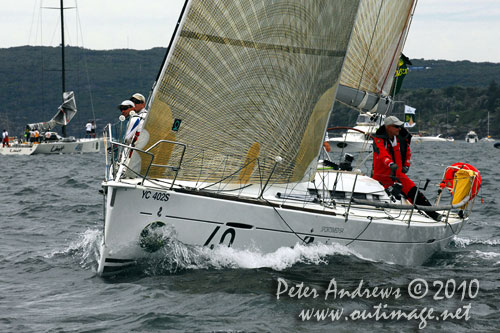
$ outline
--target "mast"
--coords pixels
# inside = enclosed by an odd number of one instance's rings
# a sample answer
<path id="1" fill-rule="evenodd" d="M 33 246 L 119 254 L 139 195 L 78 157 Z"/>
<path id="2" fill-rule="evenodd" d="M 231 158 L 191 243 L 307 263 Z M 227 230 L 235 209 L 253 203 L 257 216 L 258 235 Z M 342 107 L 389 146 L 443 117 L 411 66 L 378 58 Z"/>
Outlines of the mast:
<path id="1" fill-rule="evenodd" d="M 61 27 L 61 54 L 62 74 L 62 93 L 66 92 L 65 91 L 65 49 L 64 28 L 64 15 L 63 0 L 60 0 L 60 7 Z"/>
<path id="2" fill-rule="evenodd" d="M 491 137 L 490 136 L 489 130 L 490 128 L 489 113 L 489 112 L 488 110 L 487 117 L 487 138 Z"/>
<path id="3" fill-rule="evenodd" d="M 62 80 L 62 96 L 64 96 L 65 89 L 65 49 L 64 28 L 64 13 L 63 0 L 60 0 L 60 6 L 61 28 L 61 62 L 62 68 L 61 66 Z M 62 125 L 62 136 L 65 137 L 67 136 L 66 131 L 66 125 Z M 64 102 L 64 97 L 63 98 L 63 104 Z"/>

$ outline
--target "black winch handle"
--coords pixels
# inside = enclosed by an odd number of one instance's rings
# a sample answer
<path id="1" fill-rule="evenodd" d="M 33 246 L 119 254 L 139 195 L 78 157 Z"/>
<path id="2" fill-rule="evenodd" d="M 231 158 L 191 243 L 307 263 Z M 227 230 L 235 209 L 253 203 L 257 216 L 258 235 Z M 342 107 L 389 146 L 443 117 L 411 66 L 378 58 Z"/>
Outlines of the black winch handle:
<path id="1" fill-rule="evenodd" d="M 390 175 L 391 179 L 395 182 L 397 182 L 401 183 L 398 177 L 396 177 L 396 170 L 391 170 L 391 174 Z"/>

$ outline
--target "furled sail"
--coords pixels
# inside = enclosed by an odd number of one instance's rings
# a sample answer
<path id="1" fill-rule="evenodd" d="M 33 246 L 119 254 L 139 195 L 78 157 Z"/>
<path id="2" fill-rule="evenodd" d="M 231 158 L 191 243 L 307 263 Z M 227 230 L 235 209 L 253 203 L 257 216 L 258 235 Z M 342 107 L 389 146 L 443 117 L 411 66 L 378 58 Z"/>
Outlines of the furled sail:
<path id="1" fill-rule="evenodd" d="M 33 130 L 36 129 L 43 132 L 52 130 L 54 128 L 58 125 L 63 126 L 67 125 L 71 120 L 77 112 L 76 103 L 73 91 L 63 92 L 63 103 L 59 107 L 57 112 L 51 120 L 47 122 L 44 122 L 28 124 L 27 127 Z"/>
<path id="2" fill-rule="evenodd" d="M 223 0 L 194 0 L 189 2 L 153 93 L 149 113 L 139 139 L 145 141 L 144 150 L 161 140 L 177 141 L 188 145 L 177 179 L 207 182 L 223 179 L 227 182 L 244 184 L 268 179 L 272 182 L 283 183 L 301 180 L 314 162 L 322 144 L 327 121 L 333 104 L 347 47 L 360 1 L 344 0 L 317 0 L 313 1 L 293 0 L 259 0 L 245 1 Z M 155 156 L 153 163 L 157 165 L 177 165 L 181 155 L 179 146 L 163 143 L 151 149 Z M 172 176 L 164 169 L 153 166 L 149 171 L 149 176 L 160 178 Z M 146 172 L 150 159 L 143 155 L 141 174 Z"/>
<path id="3" fill-rule="evenodd" d="M 411 16 L 414 10 L 415 0 L 362 0 L 360 6 L 356 22 L 343 69 L 337 99 L 342 102 L 355 107 L 363 111 L 374 111 L 385 114 L 390 106 L 390 93 L 396 70 L 408 30 Z"/>

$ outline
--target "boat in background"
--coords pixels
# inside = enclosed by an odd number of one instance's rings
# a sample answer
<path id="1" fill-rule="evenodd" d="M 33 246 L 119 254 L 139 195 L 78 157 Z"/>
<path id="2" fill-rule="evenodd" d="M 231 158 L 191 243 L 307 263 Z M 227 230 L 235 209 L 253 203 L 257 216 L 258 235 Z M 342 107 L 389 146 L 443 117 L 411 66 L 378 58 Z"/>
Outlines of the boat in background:
<path id="1" fill-rule="evenodd" d="M 103 138 L 95 138 L 77 139 L 73 136 L 63 137 L 52 130 L 57 126 L 66 126 L 76 113 L 77 110 L 73 92 L 65 92 L 63 95 L 64 102 L 58 109 L 57 113 L 50 121 L 37 123 L 28 124 L 26 130 L 32 133 L 39 131 L 38 137 L 31 137 L 25 142 L 20 140 L 14 141 L 7 147 L 0 147 L 0 155 L 21 155 L 44 154 L 86 153 L 99 152 L 103 143 Z"/>
<path id="2" fill-rule="evenodd" d="M 61 61 L 62 103 L 59 107 L 55 115 L 47 122 L 42 122 L 27 124 L 25 129 L 29 133 L 37 133 L 36 138 L 32 135 L 26 137 L 26 140 L 18 140 L 11 143 L 5 147 L 0 147 L 0 155 L 18 155 L 49 154 L 84 153 L 100 152 L 103 141 L 103 138 L 98 138 L 76 139 L 75 137 L 66 135 L 66 127 L 76 114 L 77 110 L 76 103 L 73 91 L 66 91 L 65 68 L 65 55 L 64 51 L 65 47 L 64 30 L 64 9 L 63 0 L 60 1 L 61 33 Z M 61 126 L 62 132 L 62 136 L 53 131 L 57 126 Z"/>
<path id="3" fill-rule="evenodd" d="M 412 142 L 418 143 L 433 142 L 454 142 L 454 139 L 451 137 L 444 138 L 441 134 L 439 134 L 435 136 L 421 136 L 417 134 L 416 134 L 412 136 Z"/>
<path id="4" fill-rule="evenodd" d="M 472 130 L 468 132 L 465 138 L 465 141 L 469 143 L 477 143 L 479 140 L 478 136 L 475 131 L 472 131 Z"/>
<path id="5" fill-rule="evenodd" d="M 490 135 L 490 127 L 489 112 L 488 110 L 487 121 L 487 136 L 482 139 L 481 140 L 481 141 L 486 142 L 495 142 L 495 141 Z"/>
<path id="6" fill-rule="evenodd" d="M 331 147 L 335 147 L 340 148 L 342 152 L 349 153 L 368 152 L 372 152 L 372 136 L 379 127 L 385 116 L 365 114 L 360 114 L 357 119 L 355 128 L 341 127 L 329 128 L 328 131 L 340 129 L 347 129 L 347 132 L 340 137 L 329 137 L 327 141 Z"/>
<path id="7" fill-rule="evenodd" d="M 254 1 L 251 6 L 241 6 L 239 2 L 191 0 L 185 4 L 148 103 L 148 114 L 135 146 L 114 141 L 113 126 L 107 125 L 106 176 L 102 184 L 104 197 L 104 227 L 97 274 L 115 275 L 146 257 L 167 255 L 162 251 L 179 242 L 192 246 L 212 248 L 223 246 L 269 252 L 299 244 L 343 244 L 365 258 L 409 265 L 421 264 L 446 245 L 463 227 L 470 213 L 474 196 L 471 189 L 462 191 L 466 195 L 441 206 L 412 206 L 398 198 L 396 190 L 386 191 L 377 181 L 345 166 L 340 170 L 318 168 L 318 160 L 336 93 L 345 88 L 344 97 L 360 95 L 350 101 L 375 110 L 390 108 L 386 103 L 394 78 L 416 1 L 411 0 L 367 1 L 306 1 L 300 0 Z M 437 221 L 429 218 L 423 211 L 441 211 L 444 219 Z M 465 179 L 465 185 L 475 181 L 479 175 L 474 173 Z M 123 151 L 118 157 L 114 149 Z"/>

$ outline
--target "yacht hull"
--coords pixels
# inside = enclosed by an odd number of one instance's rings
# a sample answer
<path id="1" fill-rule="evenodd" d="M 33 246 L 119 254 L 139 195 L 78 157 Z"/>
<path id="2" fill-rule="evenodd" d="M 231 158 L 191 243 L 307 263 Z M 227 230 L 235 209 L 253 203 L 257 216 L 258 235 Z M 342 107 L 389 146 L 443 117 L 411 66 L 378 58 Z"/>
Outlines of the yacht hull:
<path id="1" fill-rule="evenodd" d="M 39 144 L 27 145 L 13 145 L 10 147 L 0 147 L 0 155 L 21 155 L 44 154 L 55 154 L 78 153 L 86 153 L 99 152 L 103 143 L 103 139 L 81 139 L 73 142 L 44 142 Z"/>
<path id="2" fill-rule="evenodd" d="M 32 155 L 36 149 L 36 146 L 25 145 L 21 145 L 17 146 L 14 145 L 7 147 L 0 147 L 0 155 Z"/>
<path id="3" fill-rule="evenodd" d="M 273 205 L 264 200 L 255 200 L 237 201 L 211 194 L 194 193 L 177 190 L 161 190 L 110 181 L 104 184 L 106 203 L 104 235 L 100 251 L 98 274 L 103 275 L 114 274 L 131 264 L 135 263 L 148 256 L 151 250 L 144 246 L 143 238 L 145 229 L 160 225 L 166 226 L 177 240 L 188 245 L 213 247 L 219 245 L 232 247 L 236 249 L 249 249 L 267 253 L 273 252 L 282 247 L 292 247 L 297 244 L 336 243 L 347 246 L 363 258 L 407 265 L 418 265 L 423 263 L 434 253 L 447 245 L 451 238 L 462 227 L 463 219 L 447 223 L 428 220 L 408 223 L 400 220 L 389 220 L 384 211 L 366 207 L 351 209 L 348 219 L 330 209 L 316 210 L 302 210 L 298 207 Z"/>

